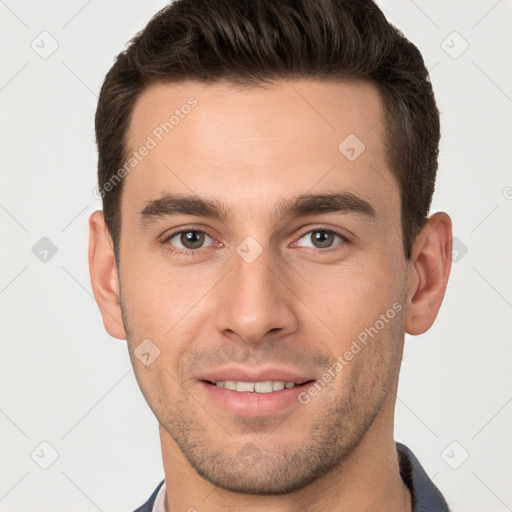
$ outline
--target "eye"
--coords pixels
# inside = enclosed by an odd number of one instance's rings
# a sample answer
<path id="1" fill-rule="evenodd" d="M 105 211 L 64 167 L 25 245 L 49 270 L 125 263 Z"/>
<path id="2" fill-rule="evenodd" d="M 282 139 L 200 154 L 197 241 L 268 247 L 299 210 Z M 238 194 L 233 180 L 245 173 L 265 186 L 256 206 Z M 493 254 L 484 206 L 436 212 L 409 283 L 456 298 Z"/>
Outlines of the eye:
<path id="1" fill-rule="evenodd" d="M 167 243 L 179 249 L 191 250 L 203 248 L 203 244 L 208 241 L 213 242 L 213 239 L 209 235 L 204 232 L 196 230 L 183 230 L 170 235 L 165 241 Z"/>
<path id="2" fill-rule="evenodd" d="M 315 229 L 304 234 L 294 245 L 298 245 L 304 247 L 310 247 L 318 249 L 323 249 L 332 247 L 334 245 L 339 245 L 344 242 L 348 242 L 346 237 L 334 231 L 323 229 Z M 334 244 L 338 240 L 339 244 Z M 300 241 L 304 240 L 304 242 Z"/>

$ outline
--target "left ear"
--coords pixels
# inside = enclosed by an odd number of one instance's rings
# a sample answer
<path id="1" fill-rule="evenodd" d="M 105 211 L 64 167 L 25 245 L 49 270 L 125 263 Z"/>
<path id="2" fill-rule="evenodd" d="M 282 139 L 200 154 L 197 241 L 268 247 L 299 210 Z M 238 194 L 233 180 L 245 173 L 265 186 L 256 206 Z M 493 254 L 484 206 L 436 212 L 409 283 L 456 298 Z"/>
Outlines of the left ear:
<path id="1" fill-rule="evenodd" d="M 426 332 L 432 325 L 439 311 L 446 289 L 451 267 L 452 257 L 452 223 L 450 218 L 446 213 L 440 212 L 429 217 L 424 227 L 417 236 L 413 247 L 411 261 L 409 262 L 408 281 L 407 313 L 405 323 L 405 331 L 410 334 L 417 335 Z"/>

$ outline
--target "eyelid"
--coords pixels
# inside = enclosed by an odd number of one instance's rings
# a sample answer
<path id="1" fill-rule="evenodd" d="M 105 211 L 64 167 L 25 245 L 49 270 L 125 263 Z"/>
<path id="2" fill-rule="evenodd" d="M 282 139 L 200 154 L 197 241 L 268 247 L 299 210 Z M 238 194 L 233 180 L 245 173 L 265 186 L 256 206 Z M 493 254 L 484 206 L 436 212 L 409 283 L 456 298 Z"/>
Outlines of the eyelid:
<path id="1" fill-rule="evenodd" d="M 351 237 L 338 229 L 322 226 L 317 226 L 313 227 L 309 227 L 299 234 L 295 239 L 292 245 L 302 238 L 306 235 L 313 232 L 318 231 L 323 231 L 334 234 L 340 237 L 343 241 L 348 243 L 352 242 Z"/>
<path id="2" fill-rule="evenodd" d="M 161 239 L 165 242 L 170 238 L 178 234 L 189 232 L 194 232 L 203 233 L 207 235 L 214 240 L 216 240 L 216 238 L 213 234 L 209 232 L 207 228 L 194 226 L 189 226 L 185 225 L 178 228 L 174 228 L 166 231 L 161 235 Z"/>
<path id="3" fill-rule="evenodd" d="M 215 240 L 208 233 L 196 230 L 186 230 L 184 231 L 179 231 L 175 233 L 170 235 L 166 240 L 168 241 L 171 239 L 181 235 L 185 233 L 189 233 L 192 232 L 198 234 L 204 234 L 206 238 L 207 237 L 211 239 L 214 244 Z M 185 247 L 178 247 L 179 250 L 185 250 L 194 251 L 194 252 L 200 249 L 204 249 L 208 247 L 213 246 L 213 244 L 208 246 L 203 246 L 196 249 L 189 249 Z"/>

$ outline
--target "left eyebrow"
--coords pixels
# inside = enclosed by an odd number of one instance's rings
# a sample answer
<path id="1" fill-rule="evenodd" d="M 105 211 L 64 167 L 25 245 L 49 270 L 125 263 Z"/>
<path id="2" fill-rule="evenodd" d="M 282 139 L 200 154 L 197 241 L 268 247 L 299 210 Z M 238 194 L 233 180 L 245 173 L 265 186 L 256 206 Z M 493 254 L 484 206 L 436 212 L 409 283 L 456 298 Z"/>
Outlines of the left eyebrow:
<path id="1" fill-rule="evenodd" d="M 309 194 L 299 196 L 290 200 L 283 200 L 276 210 L 274 214 L 276 218 L 281 219 L 290 216 L 295 218 L 303 216 L 330 213 L 335 213 L 339 214 L 350 213 L 361 215 L 373 219 L 377 217 L 375 208 L 366 200 L 350 192 L 340 192 L 342 193 L 320 194 Z"/>
<path id="2" fill-rule="evenodd" d="M 273 212 L 273 217 L 279 220 L 289 217 L 296 218 L 309 215 L 332 213 L 345 214 L 349 213 L 361 215 L 372 220 L 376 218 L 376 210 L 368 201 L 350 192 L 341 192 L 326 194 L 308 194 L 289 199 L 282 199 Z M 161 197 L 147 202 L 146 206 L 139 213 L 139 226 L 142 228 L 155 222 L 160 219 L 178 215 L 186 215 L 206 217 L 216 219 L 222 222 L 228 222 L 231 216 L 227 208 L 216 200 L 211 200 L 189 195 L 166 194 Z"/>

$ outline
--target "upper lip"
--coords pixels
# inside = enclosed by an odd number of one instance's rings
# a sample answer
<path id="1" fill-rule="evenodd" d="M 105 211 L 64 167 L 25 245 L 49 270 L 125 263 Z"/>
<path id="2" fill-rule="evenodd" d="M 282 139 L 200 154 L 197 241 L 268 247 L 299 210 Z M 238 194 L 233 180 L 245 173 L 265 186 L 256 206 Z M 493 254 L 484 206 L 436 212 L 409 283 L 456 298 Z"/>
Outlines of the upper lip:
<path id="1" fill-rule="evenodd" d="M 231 367 L 226 367 L 204 372 L 198 379 L 215 383 L 221 381 L 256 382 L 274 381 L 293 382 L 297 384 L 301 384 L 315 379 L 301 372 L 291 370 L 275 368 L 269 368 L 256 370 Z"/>

